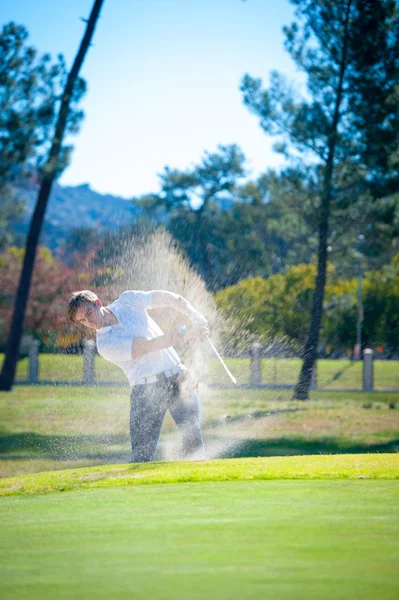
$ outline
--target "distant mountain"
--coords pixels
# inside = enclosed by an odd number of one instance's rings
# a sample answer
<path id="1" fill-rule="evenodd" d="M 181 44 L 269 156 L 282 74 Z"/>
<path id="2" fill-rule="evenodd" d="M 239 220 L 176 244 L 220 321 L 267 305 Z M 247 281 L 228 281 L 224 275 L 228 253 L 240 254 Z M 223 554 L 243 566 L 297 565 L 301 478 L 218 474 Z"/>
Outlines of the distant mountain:
<path id="1" fill-rule="evenodd" d="M 88 184 L 76 186 L 62 186 L 54 183 L 45 215 L 45 219 L 39 243 L 54 250 L 62 245 L 72 230 L 81 227 L 95 228 L 97 230 L 116 229 L 123 225 L 127 225 L 138 218 L 142 212 L 142 209 L 129 200 L 108 194 L 104 195 L 92 190 Z M 22 216 L 14 223 L 13 228 L 20 239 L 25 238 L 37 198 L 38 188 L 34 185 L 18 190 L 26 203 L 26 207 Z"/>

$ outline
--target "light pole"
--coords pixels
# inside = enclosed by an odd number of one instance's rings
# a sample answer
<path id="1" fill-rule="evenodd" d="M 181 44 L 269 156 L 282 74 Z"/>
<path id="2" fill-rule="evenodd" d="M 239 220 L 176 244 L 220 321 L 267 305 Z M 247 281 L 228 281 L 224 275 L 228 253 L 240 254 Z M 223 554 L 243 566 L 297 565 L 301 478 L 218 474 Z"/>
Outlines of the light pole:
<path id="1" fill-rule="evenodd" d="M 361 345 L 362 347 L 362 331 L 363 313 L 364 315 L 363 306 L 362 292 L 363 270 L 363 246 L 365 238 L 364 234 L 359 234 L 357 238 L 357 246 L 359 258 L 358 269 L 358 302 L 357 325 L 357 340 L 355 353 L 358 360 L 361 360 L 362 356 Z"/>

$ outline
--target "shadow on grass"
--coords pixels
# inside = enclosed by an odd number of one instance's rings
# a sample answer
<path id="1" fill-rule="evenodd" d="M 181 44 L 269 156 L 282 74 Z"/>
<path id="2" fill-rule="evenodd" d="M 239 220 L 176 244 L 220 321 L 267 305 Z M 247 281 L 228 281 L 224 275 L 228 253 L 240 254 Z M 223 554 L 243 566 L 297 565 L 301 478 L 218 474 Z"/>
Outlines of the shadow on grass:
<path id="1" fill-rule="evenodd" d="M 69 436 L 55 435 L 45 435 L 34 433 L 24 432 L 12 434 L 0 434 L 0 460 L 24 460 L 29 457 L 51 458 L 53 460 L 75 460 L 83 458 L 110 460 L 114 461 L 118 458 L 126 458 L 129 454 L 129 437 L 125 435 L 73 435 Z"/>
<path id="2" fill-rule="evenodd" d="M 339 440 L 332 438 L 309 441 L 298 439 L 293 439 L 279 438 L 271 440 L 259 440 L 251 439 L 243 440 L 233 445 L 226 450 L 220 452 L 219 458 L 233 458 L 267 456 L 283 456 L 296 455 L 319 454 L 334 454 L 351 453 L 355 454 L 366 453 L 390 453 L 399 451 L 399 439 L 393 440 L 384 444 L 357 444 L 345 443 Z M 214 436 L 212 443 L 217 447 L 220 440 Z"/>
<path id="3" fill-rule="evenodd" d="M 306 408 L 284 408 L 286 409 L 266 410 L 260 410 L 248 413 L 241 413 L 237 415 L 229 416 L 231 415 L 226 415 L 219 419 L 207 420 L 202 424 L 202 429 L 210 429 L 218 427 L 225 424 L 226 422 L 231 423 L 239 423 L 248 421 L 253 420 L 280 415 L 286 413 L 292 413 L 299 412 L 307 410 Z"/>
<path id="4" fill-rule="evenodd" d="M 344 366 L 341 370 L 337 372 L 328 380 L 320 384 L 320 388 L 318 389 L 322 390 L 341 378 L 344 374 L 347 371 L 353 367 L 355 363 L 352 360 L 349 364 Z"/>
<path id="5" fill-rule="evenodd" d="M 14 433 L 16 434 L 0 435 L 0 460 L 10 460 L 21 461 L 31 458 L 49 459 L 57 461 L 64 461 L 84 459 L 99 459 L 105 462 L 126 462 L 130 456 L 129 435 L 74 435 L 70 436 L 52 435 L 43 435 L 35 433 Z M 355 444 L 332 438 L 321 439 L 312 441 L 297 439 L 280 438 L 271 440 L 263 439 L 252 439 L 236 440 L 207 435 L 205 441 L 206 448 L 219 448 L 213 458 L 230 458 L 268 456 L 281 456 L 315 454 L 370 453 L 390 453 L 399 451 L 399 438 L 384 444 Z M 156 460 L 161 459 L 162 453 L 162 443 L 158 449 Z"/>

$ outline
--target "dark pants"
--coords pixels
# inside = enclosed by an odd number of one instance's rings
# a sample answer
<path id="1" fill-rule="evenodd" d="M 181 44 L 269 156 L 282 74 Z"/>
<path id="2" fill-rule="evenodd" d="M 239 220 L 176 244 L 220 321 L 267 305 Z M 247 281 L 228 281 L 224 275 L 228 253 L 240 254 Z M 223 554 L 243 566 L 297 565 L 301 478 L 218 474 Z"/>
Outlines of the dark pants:
<path id="1" fill-rule="evenodd" d="M 182 435 L 183 458 L 203 458 L 203 442 L 200 429 L 200 404 L 198 395 L 184 372 L 170 377 L 162 376 L 158 382 L 133 387 L 131 395 L 130 426 L 132 457 L 132 462 L 145 462 L 153 460 L 156 450 L 163 421 L 168 408 Z"/>

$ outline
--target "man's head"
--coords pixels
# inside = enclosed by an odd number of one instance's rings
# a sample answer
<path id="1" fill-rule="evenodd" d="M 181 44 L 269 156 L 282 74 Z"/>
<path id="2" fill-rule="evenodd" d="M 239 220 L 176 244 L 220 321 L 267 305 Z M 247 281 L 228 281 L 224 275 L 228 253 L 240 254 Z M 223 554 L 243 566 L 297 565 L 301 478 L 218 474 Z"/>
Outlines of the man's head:
<path id="1" fill-rule="evenodd" d="M 92 292 L 88 290 L 84 290 L 73 293 L 70 299 L 68 309 L 68 314 L 71 321 L 76 322 L 93 329 L 101 328 L 103 319 L 101 311 L 102 303 L 100 299 Z"/>

